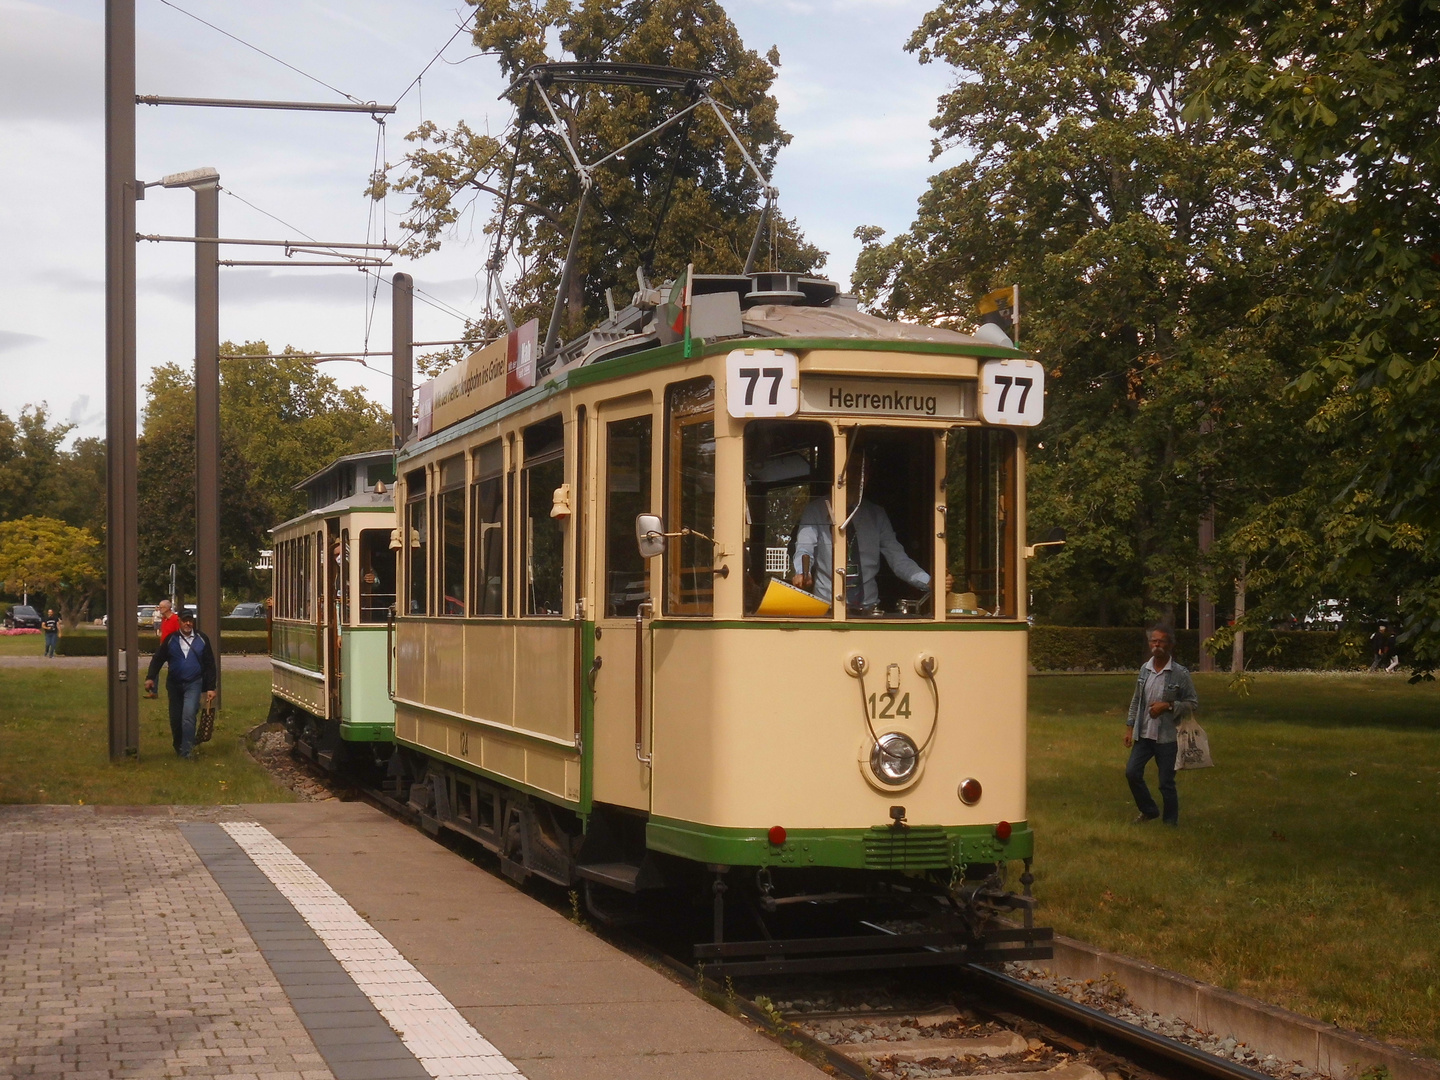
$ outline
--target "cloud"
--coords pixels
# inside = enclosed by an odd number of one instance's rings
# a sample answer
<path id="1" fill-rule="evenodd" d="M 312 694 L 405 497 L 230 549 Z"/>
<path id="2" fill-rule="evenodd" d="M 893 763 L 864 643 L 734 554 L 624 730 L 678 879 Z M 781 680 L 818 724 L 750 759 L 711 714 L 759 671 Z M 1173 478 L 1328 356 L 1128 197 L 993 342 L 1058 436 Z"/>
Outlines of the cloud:
<path id="1" fill-rule="evenodd" d="M 105 414 L 103 410 L 90 410 L 90 395 L 82 394 L 75 399 L 68 412 L 67 421 L 78 429 L 84 429 L 104 422 Z"/>
<path id="2" fill-rule="evenodd" d="M 21 0 L 0 0 L 0 83 L 0 117 L 54 120 L 100 120 L 102 115 L 104 58 L 103 25 L 97 18 L 86 18 L 67 11 L 54 10 Z M 95 4 L 92 9 L 99 14 L 100 5 Z"/>
<path id="3" fill-rule="evenodd" d="M 25 333 L 0 329 L 0 352 L 23 347 L 35 342 L 44 341 L 43 337 Z"/>

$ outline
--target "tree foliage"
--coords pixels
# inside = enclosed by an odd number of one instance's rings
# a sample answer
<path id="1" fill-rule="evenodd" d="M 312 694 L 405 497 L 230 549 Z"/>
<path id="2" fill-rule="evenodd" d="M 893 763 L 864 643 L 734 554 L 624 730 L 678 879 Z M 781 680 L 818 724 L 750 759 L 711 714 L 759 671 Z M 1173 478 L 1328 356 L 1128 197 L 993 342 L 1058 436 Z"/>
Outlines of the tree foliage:
<path id="1" fill-rule="evenodd" d="M 739 272 L 746 258 L 765 191 L 711 111 L 703 107 L 674 127 L 598 168 L 563 316 L 567 335 L 606 313 L 606 288 L 623 304 L 635 287 L 637 267 L 655 280 L 676 275 L 692 261 L 708 272 Z M 411 194 L 412 251 L 430 251 L 468 216 L 484 213 L 484 232 L 494 236 L 505 191 L 511 192 L 508 302 L 517 319 L 548 318 L 581 195 L 580 182 L 542 102 L 533 93 L 520 102 L 513 125 L 499 136 L 461 124 L 447 131 L 427 122 L 407 137 L 413 144 L 395 188 Z M 717 73 L 710 92 L 726 109 L 733 128 L 768 177 L 788 136 L 778 124 L 776 102 L 770 92 L 779 58 L 773 48 L 767 59 L 747 48 L 717 0 L 470 0 L 476 7 L 474 43 L 497 56 L 503 76 L 512 80 L 532 65 L 556 59 L 668 65 Z M 588 163 L 622 147 L 692 100 L 685 92 L 622 86 L 555 85 L 548 89 L 569 139 Z M 793 222 L 777 216 L 764 257 L 783 270 L 812 271 L 826 256 L 803 240 Z M 382 181 L 370 189 L 378 197 L 388 186 Z M 479 334 L 491 337 L 496 327 L 486 324 Z"/>
<path id="2" fill-rule="evenodd" d="M 22 518 L 0 522 L 0 583 L 8 593 L 18 594 L 25 590 L 44 594 L 49 603 L 58 605 L 61 618 L 73 630 L 103 585 L 103 559 L 99 542 L 89 530 L 72 526 L 52 517 L 27 515 Z"/>
<path id="3" fill-rule="evenodd" d="M 1292 287 L 1288 228 L 1294 210 L 1278 178 L 1279 162 L 1245 125 L 1223 116 L 1186 114 L 1185 104 L 1214 51 L 1206 42 L 1184 39 L 1159 5 L 1011 3 L 951 0 L 930 11 L 908 45 L 923 62 L 947 62 L 958 74 L 935 119 L 936 151 L 965 145 L 974 156 L 934 176 L 909 231 L 884 244 L 879 229 L 864 229 L 855 284 L 865 302 L 889 315 L 963 327 L 971 323 L 978 296 L 1012 282 L 1022 285 L 1024 344 L 1049 368 L 1048 417 L 1031 448 L 1031 522 L 1066 526 L 1071 538 L 1065 553 L 1035 566 L 1039 610 L 1063 621 L 1128 624 L 1174 610 L 1187 591 L 1218 590 L 1242 553 L 1236 531 L 1253 505 L 1289 488 L 1299 419 L 1280 391 L 1299 370 L 1297 328 L 1284 311 L 1254 316 L 1264 299 Z M 1197 521 L 1214 505 L 1222 536 L 1207 565 L 1197 549 Z"/>

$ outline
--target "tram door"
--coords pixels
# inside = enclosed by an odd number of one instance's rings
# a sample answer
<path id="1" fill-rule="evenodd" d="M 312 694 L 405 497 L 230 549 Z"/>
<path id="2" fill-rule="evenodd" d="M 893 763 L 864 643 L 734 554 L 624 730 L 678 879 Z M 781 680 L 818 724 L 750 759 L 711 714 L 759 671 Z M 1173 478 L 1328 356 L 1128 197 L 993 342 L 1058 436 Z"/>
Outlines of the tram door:
<path id="1" fill-rule="evenodd" d="M 349 537 L 340 530 L 338 518 L 326 521 L 325 575 L 323 585 L 326 602 L 323 631 L 325 643 L 325 667 L 327 674 L 328 718 L 338 720 L 341 715 L 341 650 L 344 598 L 347 591 L 348 559 L 344 539 Z"/>
<path id="2" fill-rule="evenodd" d="M 649 770 L 640 758 L 648 755 L 650 730 L 648 646 L 653 565 L 640 557 L 635 540 L 635 516 L 652 511 L 655 448 L 653 421 L 648 402 L 642 406 L 600 411 L 598 436 L 598 498 L 600 541 L 598 545 L 596 635 L 590 680 L 594 695 L 594 796 L 598 801 L 643 810 L 649 810 Z"/>

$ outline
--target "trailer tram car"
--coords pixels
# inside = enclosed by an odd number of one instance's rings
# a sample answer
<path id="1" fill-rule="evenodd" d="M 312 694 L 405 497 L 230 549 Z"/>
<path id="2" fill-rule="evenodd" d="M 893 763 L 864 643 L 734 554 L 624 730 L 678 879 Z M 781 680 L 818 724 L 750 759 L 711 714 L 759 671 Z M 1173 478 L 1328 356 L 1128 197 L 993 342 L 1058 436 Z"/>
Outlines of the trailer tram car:
<path id="1" fill-rule="evenodd" d="M 919 903 L 973 929 L 979 903 L 1028 909 L 1033 836 L 1026 820 L 1026 680 L 1024 430 L 1043 413 L 1043 369 L 1013 348 L 943 329 L 890 322 L 863 313 L 829 281 L 776 272 L 691 278 L 688 332 L 677 340 L 657 311 L 671 287 L 649 288 L 589 333 L 540 358 L 538 379 L 516 392 L 534 328 L 515 331 L 420 388 L 420 430 L 396 455 L 400 594 L 390 640 L 395 752 L 389 781 L 432 831 L 454 830 L 497 852 L 505 872 L 578 887 L 601 918 L 653 897 L 693 897 L 715 938 L 696 954 L 734 964 L 726 926 L 779 935 L 830 912 Z M 316 513 L 285 528 L 303 534 L 317 575 L 346 518 Z M 298 682 L 323 707 L 330 668 L 289 654 Z M 302 650 L 325 638 L 317 613 L 296 612 Z M 1024 896 L 1004 891 L 1004 871 L 1023 868 Z"/>
<path id="2" fill-rule="evenodd" d="M 362 774 L 383 770 L 390 756 L 395 712 L 387 692 L 386 626 L 395 602 L 397 534 L 393 492 L 394 454 L 388 450 L 343 457 L 296 485 L 307 496 L 307 512 L 270 530 L 274 540 L 273 592 L 269 626 L 272 675 L 271 720 L 283 722 L 298 749 L 327 768 L 347 767 Z"/>

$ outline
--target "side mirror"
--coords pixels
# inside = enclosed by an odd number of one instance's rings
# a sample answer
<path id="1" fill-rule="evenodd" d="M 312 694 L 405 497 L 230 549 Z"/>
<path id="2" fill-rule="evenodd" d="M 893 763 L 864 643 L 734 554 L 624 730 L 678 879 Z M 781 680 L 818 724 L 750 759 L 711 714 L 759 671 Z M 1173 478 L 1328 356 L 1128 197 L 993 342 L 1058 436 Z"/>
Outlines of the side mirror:
<path id="1" fill-rule="evenodd" d="M 1026 558 L 1034 558 L 1036 555 L 1065 545 L 1066 541 L 1066 530 L 1061 527 L 1054 527 L 1046 535 L 1046 539 L 1032 545 L 1027 545 L 1025 549 Z"/>
<path id="2" fill-rule="evenodd" d="M 636 519 L 636 537 L 641 557 L 648 559 L 662 554 L 666 547 L 662 520 L 658 515 L 648 514 L 639 514 Z"/>

